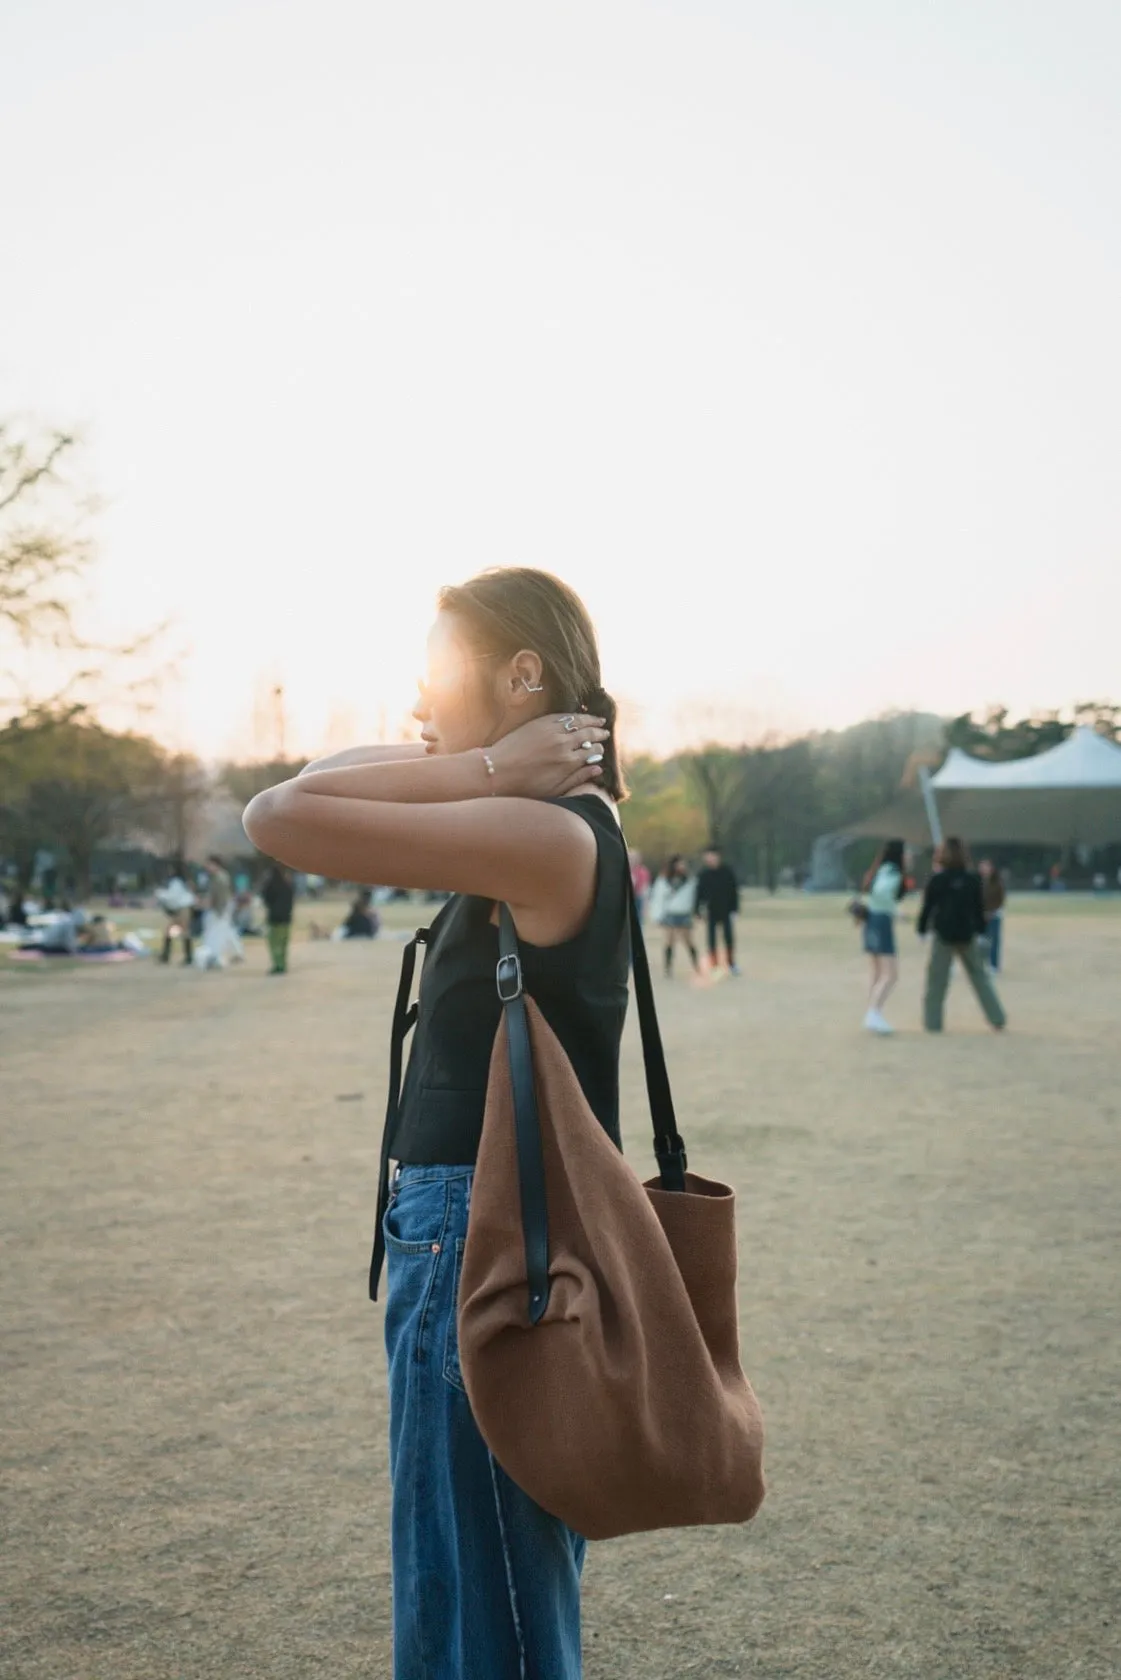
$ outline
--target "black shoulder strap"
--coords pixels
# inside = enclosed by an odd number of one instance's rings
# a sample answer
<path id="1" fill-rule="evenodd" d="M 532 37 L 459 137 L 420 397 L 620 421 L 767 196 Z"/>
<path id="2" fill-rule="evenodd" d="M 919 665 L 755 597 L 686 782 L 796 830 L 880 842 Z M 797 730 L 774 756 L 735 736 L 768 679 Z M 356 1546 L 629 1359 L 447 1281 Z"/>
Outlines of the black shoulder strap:
<path id="1" fill-rule="evenodd" d="M 507 905 L 499 906 L 499 953 L 496 981 L 506 1020 L 514 1107 L 521 1207 L 526 1256 L 530 1323 L 537 1324 L 547 1308 L 549 1292 L 549 1251 L 545 1176 L 522 973 L 514 924 Z M 687 1160 L 684 1142 L 678 1131 L 653 994 L 645 942 L 635 900 L 629 867 L 625 865 L 632 960 L 648 1095 L 653 1123 L 654 1147 L 663 1189 L 684 1192 Z"/>
<path id="2" fill-rule="evenodd" d="M 499 958 L 496 975 L 498 992 L 505 1014 L 514 1109 L 521 1210 L 526 1253 L 530 1323 L 537 1323 L 548 1305 L 548 1225 L 544 1165 L 522 973 L 514 923 L 507 904 L 499 905 Z"/>
<path id="3" fill-rule="evenodd" d="M 654 999 L 645 940 L 628 867 L 626 872 L 632 960 L 648 1097 L 653 1125 L 654 1152 L 658 1162 L 663 1188 L 672 1191 L 684 1191 L 687 1160 L 684 1141 L 679 1134 Z"/>
<path id="4" fill-rule="evenodd" d="M 417 948 L 427 942 L 429 929 L 418 929 L 404 951 L 391 1032 L 389 1093 L 381 1147 L 376 1225 L 369 1277 L 369 1298 L 376 1301 L 385 1250 L 382 1226 L 389 1200 L 389 1166 L 399 1107 L 404 1047 L 408 1034 L 416 1023 L 418 1008 L 416 1003 L 409 1004 L 415 968 Z"/>

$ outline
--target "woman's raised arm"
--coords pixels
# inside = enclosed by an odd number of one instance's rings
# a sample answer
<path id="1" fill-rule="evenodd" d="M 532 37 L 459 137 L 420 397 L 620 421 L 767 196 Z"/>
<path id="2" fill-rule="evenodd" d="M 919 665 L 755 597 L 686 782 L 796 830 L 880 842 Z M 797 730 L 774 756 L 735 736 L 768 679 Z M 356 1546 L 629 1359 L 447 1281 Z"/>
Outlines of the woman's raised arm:
<path id="1" fill-rule="evenodd" d="M 426 752 L 423 742 L 394 745 L 375 745 L 357 746 L 311 760 L 298 774 L 302 775 L 327 769 L 347 767 L 352 765 L 407 761 L 423 758 Z"/>
<path id="2" fill-rule="evenodd" d="M 256 796 L 242 819 L 249 837 L 263 851 L 292 867 L 343 880 L 465 893 L 509 902 L 525 937 L 539 944 L 557 943 L 578 931 L 590 909 L 595 890 L 596 848 L 593 833 L 580 817 L 543 801 L 595 786 L 600 770 L 587 764 L 582 744 L 607 738 L 593 719 L 581 718 L 579 732 L 566 733 L 551 718 L 535 720 L 485 750 L 310 771 Z"/>

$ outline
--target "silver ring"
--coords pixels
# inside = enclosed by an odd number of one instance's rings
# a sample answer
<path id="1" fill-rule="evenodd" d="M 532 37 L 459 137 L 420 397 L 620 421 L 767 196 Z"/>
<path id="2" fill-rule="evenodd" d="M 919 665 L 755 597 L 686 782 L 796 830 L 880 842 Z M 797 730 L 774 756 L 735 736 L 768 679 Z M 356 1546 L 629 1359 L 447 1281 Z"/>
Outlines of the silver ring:
<path id="1" fill-rule="evenodd" d="M 588 752 L 586 762 L 589 766 L 598 764 L 603 762 L 604 754 L 602 750 L 597 747 Z"/>
<path id="2" fill-rule="evenodd" d="M 575 717 L 570 714 L 560 717 L 561 727 L 567 732 L 574 732 L 577 726 Z"/>

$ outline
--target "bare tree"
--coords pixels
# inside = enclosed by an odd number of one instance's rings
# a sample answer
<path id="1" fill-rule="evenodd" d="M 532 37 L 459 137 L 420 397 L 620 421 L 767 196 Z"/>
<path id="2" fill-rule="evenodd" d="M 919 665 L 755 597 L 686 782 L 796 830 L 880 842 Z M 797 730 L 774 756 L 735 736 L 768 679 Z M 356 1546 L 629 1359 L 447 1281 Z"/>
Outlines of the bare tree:
<path id="1" fill-rule="evenodd" d="M 86 524 L 94 504 L 75 482 L 73 471 L 77 440 L 73 434 L 61 431 L 38 431 L 0 420 L 0 623 L 25 646 L 44 639 L 57 645 L 73 636 L 73 586 L 89 566 L 93 552 Z"/>
<path id="2" fill-rule="evenodd" d="M 0 419 L 0 654 L 15 646 L 49 653 L 53 695 L 23 693 L 15 671 L 0 667 L 0 704 L 11 717 L 45 704 L 55 712 L 71 703 L 104 702 L 138 715 L 150 707 L 155 688 L 175 673 L 166 653 L 157 667 L 152 657 L 167 628 L 165 624 L 122 643 L 102 643 L 81 634 L 76 618 L 96 555 L 90 523 L 99 503 L 83 481 L 80 439 L 72 432 L 29 425 Z"/>
<path id="3" fill-rule="evenodd" d="M 727 850 L 735 850 L 744 837 L 750 810 L 750 795 L 745 770 L 745 749 L 712 744 L 682 755 L 680 761 L 687 779 L 704 812 L 708 830 L 707 838 Z"/>
<path id="4" fill-rule="evenodd" d="M 765 744 L 745 750 L 742 755 L 745 798 L 744 827 L 755 840 L 759 861 L 759 876 L 772 894 L 776 891 L 781 867 L 792 860 L 799 861 L 807 854 L 813 835 L 819 802 L 816 766 L 810 741 L 804 738 L 792 741 Z"/>
<path id="5" fill-rule="evenodd" d="M 212 793 L 211 781 L 199 760 L 189 753 L 176 753 L 166 757 L 152 786 L 147 819 L 153 834 L 176 859 L 184 860 L 193 855 L 206 805 Z"/>

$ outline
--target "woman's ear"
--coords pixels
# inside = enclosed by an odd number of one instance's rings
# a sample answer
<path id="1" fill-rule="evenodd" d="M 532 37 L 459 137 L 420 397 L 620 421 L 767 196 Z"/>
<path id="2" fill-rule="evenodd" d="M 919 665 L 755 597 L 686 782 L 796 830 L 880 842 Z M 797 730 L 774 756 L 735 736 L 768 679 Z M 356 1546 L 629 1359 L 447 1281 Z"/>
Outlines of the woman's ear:
<path id="1" fill-rule="evenodd" d="M 508 668 L 508 680 L 511 700 L 518 704 L 524 704 L 534 696 L 544 692 L 543 665 L 539 655 L 529 650 L 521 650 L 515 655 Z"/>

